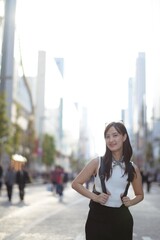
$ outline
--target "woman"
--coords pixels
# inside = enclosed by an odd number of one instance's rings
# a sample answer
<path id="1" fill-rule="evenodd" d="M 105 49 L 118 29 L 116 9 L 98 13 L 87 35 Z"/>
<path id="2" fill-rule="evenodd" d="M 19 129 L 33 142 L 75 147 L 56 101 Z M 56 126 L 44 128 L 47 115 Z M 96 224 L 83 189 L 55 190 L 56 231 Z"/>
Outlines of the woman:
<path id="1" fill-rule="evenodd" d="M 90 207 L 85 227 L 86 240 L 132 240 L 133 230 L 133 219 L 128 207 L 132 206 L 143 200 L 144 196 L 143 192 L 141 176 L 139 168 L 133 163 L 131 163 L 132 149 L 127 131 L 123 123 L 119 122 L 112 122 L 105 127 L 104 136 L 106 144 L 106 151 L 102 159 L 103 164 L 104 162 L 106 194 L 102 189 L 101 180 L 99 170 L 101 164 L 100 157 L 98 157 L 90 161 L 73 181 L 71 186 L 78 192 L 91 200 L 89 205 Z M 131 182 L 135 197 L 131 198 L 124 193 L 129 179 Z M 94 175 L 94 191 L 92 192 L 84 187 L 84 183 L 88 181 Z"/>
<path id="2" fill-rule="evenodd" d="M 11 202 L 13 193 L 13 187 L 15 183 L 15 173 L 11 165 L 10 164 L 6 172 L 5 177 L 5 183 L 7 191 L 8 198 L 9 202 Z"/>

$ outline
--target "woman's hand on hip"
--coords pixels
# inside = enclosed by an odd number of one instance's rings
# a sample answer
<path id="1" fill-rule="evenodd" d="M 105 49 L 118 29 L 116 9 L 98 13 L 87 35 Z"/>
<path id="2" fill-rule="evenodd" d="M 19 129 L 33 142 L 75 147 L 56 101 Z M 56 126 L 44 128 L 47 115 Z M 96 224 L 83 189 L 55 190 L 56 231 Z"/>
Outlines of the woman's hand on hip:
<path id="1" fill-rule="evenodd" d="M 129 197 L 127 196 L 123 197 L 122 200 L 123 204 L 127 207 L 131 206 L 131 201 Z"/>
<path id="2" fill-rule="evenodd" d="M 110 195 L 110 193 L 104 194 L 106 193 L 102 193 L 98 195 L 97 194 L 95 201 L 103 205 L 106 203 Z"/>

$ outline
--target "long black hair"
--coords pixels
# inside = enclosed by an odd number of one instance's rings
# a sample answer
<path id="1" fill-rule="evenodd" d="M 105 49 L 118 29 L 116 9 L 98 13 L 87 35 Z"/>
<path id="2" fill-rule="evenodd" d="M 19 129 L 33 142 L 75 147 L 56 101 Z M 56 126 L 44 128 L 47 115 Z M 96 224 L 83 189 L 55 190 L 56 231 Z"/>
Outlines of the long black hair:
<path id="1" fill-rule="evenodd" d="M 127 130 L 123 123 L 121 122 L 110 122 L 106 127 L 104 131 L 104 137 L 106 140 L 106 135 L 108 131 L 111 127 L 114 127 L 117 131 L 118 133 L 123 135 L 123 137 L 126 133 L 126 139 L 123 144 L 123 160 L 125 164 L 125 170 L 124 174 L 128 174 L 129 177 L 132 182 L 134 175 L 135 171 L 133 166 L 132 168 L 132 172 L 130 167 L 131 165 L 131 160 L 133 152 L 132 147 L 130 143 L 130 140 L 128 135 Z M 106 144 L 106 150 L 104 156 L 102 157 L 105 165 L 105 173 L 107 180 L 109 179 L 112 173 L 112 153 Z"/>

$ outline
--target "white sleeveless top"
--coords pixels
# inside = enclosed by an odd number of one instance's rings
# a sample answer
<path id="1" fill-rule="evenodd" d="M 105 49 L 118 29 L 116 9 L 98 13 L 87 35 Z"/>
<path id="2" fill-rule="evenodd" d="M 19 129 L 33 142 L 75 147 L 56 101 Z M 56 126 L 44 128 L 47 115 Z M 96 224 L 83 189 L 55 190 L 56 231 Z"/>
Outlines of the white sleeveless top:
<path id="1" fill-rule="evenodd" d="M 106 181 L 105 179 L 105 183 L 107 191 L 111 194 L 108 199 L 105 205 L 105 206 L 112 207 L 120 207 L 122 204 L 121 198 L 121 194 L 123 194 L 124 193 L 127 182 L 128 175 L 126 173 L 123 177 L 125 165 L 125 163 L 122 163 L 124 168 L 118 165 L 114 165 L 112 162 L 112 174 L 110 178 Z M 97 174 L 94 178 L 94 182 L 96 191 L 101 192 L 102 192 L 101 182 L 100 179 L 99 174 L 100 160 L 100 156 L 99 159 L 99 165 Z"/>

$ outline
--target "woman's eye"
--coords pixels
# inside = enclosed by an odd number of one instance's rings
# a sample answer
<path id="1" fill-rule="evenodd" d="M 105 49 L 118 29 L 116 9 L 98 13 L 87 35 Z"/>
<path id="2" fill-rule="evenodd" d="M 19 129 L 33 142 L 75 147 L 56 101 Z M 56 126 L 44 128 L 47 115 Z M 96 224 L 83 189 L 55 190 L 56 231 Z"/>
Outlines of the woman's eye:
<path id="1" fill-rule="evenodd" d="M 113 137 L 117 137 L 118 135 L 119 134 L 114 134 Z"/>

